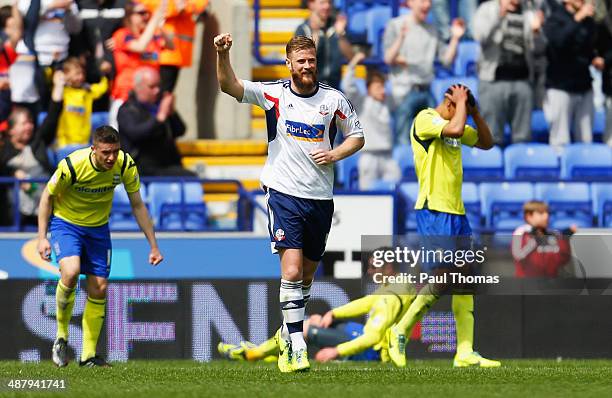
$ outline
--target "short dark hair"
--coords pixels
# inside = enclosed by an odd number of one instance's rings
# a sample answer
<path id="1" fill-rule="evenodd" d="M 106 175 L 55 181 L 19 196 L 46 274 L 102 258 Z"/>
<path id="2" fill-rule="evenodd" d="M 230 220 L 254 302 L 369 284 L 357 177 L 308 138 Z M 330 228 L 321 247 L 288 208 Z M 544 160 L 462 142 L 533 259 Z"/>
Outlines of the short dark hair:
<path id="1" fill-rule="evenodd" d="M 18 116 L 24 114 L 30 121 L 34 121 L 31 113 L 29 109 L 22 106 L 17 106 L 12 109 L 12 110 L 8 118 L 8 129 L 10 130 L 14 127 L 17 122 L 17 120 Z"/>
<path id="2" fill-rule="evenodd" d="M 0 29 L 2 29 L 6 28 L 6 23 L 8 19 L 12 16 L 12 6 L 8 5 L 1 7 L 0 8 Z"/>
<path id="3" fill-rule="evenodd" d="M 107 143 L 112 144 L 120 142 L 119 134 L 117 130 L 111 126 L 107 125 L 104 125 L 97 128 L 94 132 L 93 136 L 93 140 L 94 144 L 97 143 Z"/>
<path id="4" fill-rule="evenodd" d="M 298 35 L 290 39 L 286 46 L 286 55 L 288 58 L 291 53 L 302 50 L 314 49 L 316 53 L 316 46 L 312 38 L 306 37 L 308 36 Z"/>
<path id="5" fill-rule="evenodd" d="M 463 84 L 459 83 L 458 84 L 454 84 L 449 87 L 446 91 L 445 94 L 453 95 L 452 94 L 452 87 L 455 85 L 462 87 L 465 87 L 468 91 L 468 98 L 467 102 L 469 106 L 473 106 L 472 107 L 476 105 L 476 101 L 469 87 Z"/>
<path id="6" fill-rule="evenodd" d="M 372 83 L 376 81 L 380 81 L 383 85 L 384 83 L 385 85 L 386 77 L 381 71 L 376 68 L 369 68 L 367 69 L 366 78 L 366 87 L 369 87 Z"/>

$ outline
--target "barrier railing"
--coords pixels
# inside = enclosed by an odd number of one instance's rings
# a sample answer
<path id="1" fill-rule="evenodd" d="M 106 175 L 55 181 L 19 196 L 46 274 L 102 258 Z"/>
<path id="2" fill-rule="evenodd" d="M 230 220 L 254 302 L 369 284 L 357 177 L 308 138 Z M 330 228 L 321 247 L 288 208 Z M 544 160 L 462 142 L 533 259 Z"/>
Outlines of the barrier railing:
<path id="1" fill-rule="evenodd" d="M 180 185 L 178 201 L 162 202 L 159 209 L 154 209 L 155 214 L 150 214 L 154 219 L 161 216 L 162 212 L 178 214 L 180 222 L 181 230 L 186 230 L 187 220 L 190 214 L 196 213 L 205 216 L 206 212 L 204 201 L 193 201 L 186 198 L 185 183 L 198 183 L 205 186 L 211 184 L 227 184 L 233 188 L 238 195 L 237 206 L 237 219 L 235 228 L 228 228 L 210 227 L 206 221 L 203 227 L 199 231 L 229 232 L 236 231 L 252 231 L 251 219 L 249 212 L 258 211 L 267 212 L 254 198 L 253 194 L 245 189 L 240 181 L 227 179 L 204 179 L 188 177 L 142 177 L 140 182 L 148 188 L 155 183 L 179 183 Z M 20 193 L 22 184 L 46 184 L 48 178 L 38 178 L 18 179 L 11 177 L 0 177 L 0 202 L 1 210 L 6 211 L 9 207 L 12 221 L 9 225 L 0 225 L 0 232 L 36 231 L 36 225 L 23 225 L 24 216 L 20 211 Z M 153 200 L 147 195 L 144 199 L 150 209 Z M 161 222 L 156 224 L 156 229 L 162 231 L 167 230 Z M 202 189 L 203 195 L 206 196 L 206 189 Z"/>

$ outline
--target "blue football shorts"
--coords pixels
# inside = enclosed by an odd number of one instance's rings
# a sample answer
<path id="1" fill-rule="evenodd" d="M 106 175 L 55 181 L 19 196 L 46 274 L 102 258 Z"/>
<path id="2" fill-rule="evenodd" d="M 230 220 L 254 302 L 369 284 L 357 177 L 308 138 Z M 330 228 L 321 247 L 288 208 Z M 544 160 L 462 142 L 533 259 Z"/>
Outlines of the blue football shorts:
<path id="1" fill-rule="evenodd" d="M 108 278 L 110 273 L 110 268 L 112 252 L 112 248 L 108 224 L 96 227 L 86 227 L 73 224 L 57 217 L 52 217 L 50 225 L 51 240 L 51 244 L 58 262 L 65 257 L 75 256 L 79 256 L 81 261 L 80 268 L 80 274 L 93 275 Z"/>

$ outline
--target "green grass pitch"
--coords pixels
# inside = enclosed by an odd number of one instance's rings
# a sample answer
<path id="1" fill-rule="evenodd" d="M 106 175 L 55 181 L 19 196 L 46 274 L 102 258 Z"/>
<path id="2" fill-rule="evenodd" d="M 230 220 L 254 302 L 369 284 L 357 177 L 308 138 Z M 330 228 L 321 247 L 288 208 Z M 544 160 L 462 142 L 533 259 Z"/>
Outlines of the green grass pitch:
<path id="1" fill-rule="evenodd" d="M 186 396 L 197 397 L 254 396 L 293 397 L 378 397 L 519 397 L 523 398 L 546 397 L 612 397 L 612 360 L 506 360 L 500 369 L 452 369 L 450 360 L 435 360 L 417 361 L 411 360 L 407 368 L 401 370 L 385 364 L 367 362 L 348 362 L 325 364 L 314 364 L 311 372 L 299 374 L 280 374 L 274 364 L 255 364 L 220 361 L 201 363 L 190 361 L 130 361 L 126 363 L 116 363 L 112 369 L 80 369 L 74 362 L 64 369 L 55 368 L 49 360 L 38 364 L 24 364 L 13 361 L 0 362 L 0 396 L 69 397 L 119 397 L 132 396 L 149 398 L 163 396 L 178 398 Z M 67 389 L 50 391 L 16 391 L 5 387 L 9 379 L 65 379 Z"/>

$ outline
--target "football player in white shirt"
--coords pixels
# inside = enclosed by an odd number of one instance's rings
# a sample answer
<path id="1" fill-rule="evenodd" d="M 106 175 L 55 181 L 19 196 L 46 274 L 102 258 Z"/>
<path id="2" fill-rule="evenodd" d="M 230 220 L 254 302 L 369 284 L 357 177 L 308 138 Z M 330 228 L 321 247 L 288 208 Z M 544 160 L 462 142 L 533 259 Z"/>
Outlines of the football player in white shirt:
<path id="1" fill-rule="evenodd" d="M 214 42 L 217 53 L 217 75 L 222 91 L 242 102 L 258 105 L 265 110 L 268 132 L 268 157 L 261 176 L 261 182 L 266 194 L 269 217 L 269 231 L 273 253 L 279 253 L 281 264 L 280 302 L 284 323 L 277 333 L 280 352 L 278 365 L 281 372 L 305 371 L 310 368 L 302 332 L 305 306 L 308 300 L 315 271 L 324 252 L 333 214 L 333 163 L 352 155 L 364 146 L 363 130 L 352 105 L 341 92 L 317 81 L 316 47 L 312 39 L 302 36 L 293 37 L 286 45 L 286 64 L 291 74 L 290 80 L 265 83 L 240 80 L 235 75 L 230 62 L 229 51 L 232 45 L 231 35 L 226 33 L 215 37 Z M 331 148 L 338 128 L 346 138 L 340 146 Z"/>

